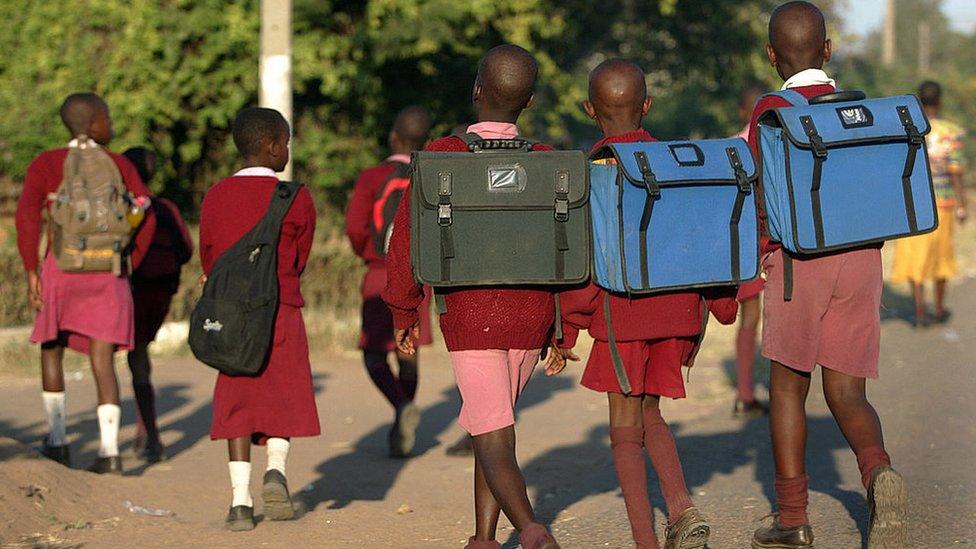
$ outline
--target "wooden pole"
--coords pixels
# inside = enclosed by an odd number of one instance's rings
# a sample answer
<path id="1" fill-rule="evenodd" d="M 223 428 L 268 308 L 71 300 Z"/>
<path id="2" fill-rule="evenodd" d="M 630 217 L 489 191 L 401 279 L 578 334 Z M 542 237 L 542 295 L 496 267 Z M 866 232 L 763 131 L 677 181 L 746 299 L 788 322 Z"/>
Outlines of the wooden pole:
<path id="1" fill-rule="evenodd" d="M 887 8 L 883 31 L 882 56 L 882 64 L 886 67 L 890 67 L 894 65 L 896 53 L 895 49 L 896 45 L 895 40 L 896 15 L 895 0 L 887 0 Z"/>
<path id="2" fill-rule="evenodd" d="M 293 123 L 291 58 L 292 54 L 292 32 L 291 28 L 292 0 L 261 0 L 260 14 L 261 18 L 260 80 L 259 101 L 260 106 L 278 110 L 292 126 Z M 292 164 L 290 160 L 285 169 L 280 175 L 282 179 L 292 180 Z"/>

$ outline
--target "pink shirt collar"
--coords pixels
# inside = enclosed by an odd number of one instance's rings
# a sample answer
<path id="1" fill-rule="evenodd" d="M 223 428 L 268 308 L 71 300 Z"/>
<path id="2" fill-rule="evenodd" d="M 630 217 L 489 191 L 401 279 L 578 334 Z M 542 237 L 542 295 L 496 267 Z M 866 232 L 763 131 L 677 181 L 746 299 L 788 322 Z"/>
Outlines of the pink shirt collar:
<path id="1" fill-rule="evenodd" d="M 408 164 L 411 162 L 411 156 L 407 154 L 392 154 L 385 159 L 385 162 L 396 162 Z"/>
<path id="2" fill-rule="evenodd" d="M 516 125 L 511 123 L 488 121 L 471 124 L 466 131 L 469 133 L 475 133 L 486 139 L 511 139 L 518 136 L 518 130 Z"/>

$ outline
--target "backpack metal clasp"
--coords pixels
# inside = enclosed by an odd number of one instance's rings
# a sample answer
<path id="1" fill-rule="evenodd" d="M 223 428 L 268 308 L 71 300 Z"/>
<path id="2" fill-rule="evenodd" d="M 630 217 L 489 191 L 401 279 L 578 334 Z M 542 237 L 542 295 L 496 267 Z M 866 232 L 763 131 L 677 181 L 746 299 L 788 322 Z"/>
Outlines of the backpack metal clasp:
<path id="1" fill-rule="evenodd" d="M 643 184 L 649 196 L 655 200 L 661 198 L 661 190 L 647 158 L 646 153 L 642 151 L 635 152 L 636 161 L 643 177 Z"/>

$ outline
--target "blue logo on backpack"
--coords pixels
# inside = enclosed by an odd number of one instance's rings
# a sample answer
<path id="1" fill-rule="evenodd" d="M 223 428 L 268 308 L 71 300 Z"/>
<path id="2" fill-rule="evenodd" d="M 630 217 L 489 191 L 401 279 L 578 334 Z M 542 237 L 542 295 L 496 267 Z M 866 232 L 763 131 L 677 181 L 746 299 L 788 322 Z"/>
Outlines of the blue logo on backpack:
<path id="1" fill-rule="evenodd" d="M 758 217 L 754 190 L 756 179 L 755 163 L 745 141 L 738 139 L 676 142 L 644 142 L 611 144 L 595 152 L 591 166 L 590 202 L 594 241 L 594 282 L 608 291 L 636 294 L 739 284 L 758 276 Z"/>
<path id="2" fill-rule="evenodd" d="M 933 231 L 937 225 L 936 206 L 924 138 L 931 128 L 916 96 L 903 96 L 866 100 L 862 92 L 842 92 L 809 100 L 793 89 L 771 94 L 787 100 L 793 107 L 770 110 L 759 121 L 763 193 L 770 237 L 794 253 L 819 253 L 850 248 Z"/>

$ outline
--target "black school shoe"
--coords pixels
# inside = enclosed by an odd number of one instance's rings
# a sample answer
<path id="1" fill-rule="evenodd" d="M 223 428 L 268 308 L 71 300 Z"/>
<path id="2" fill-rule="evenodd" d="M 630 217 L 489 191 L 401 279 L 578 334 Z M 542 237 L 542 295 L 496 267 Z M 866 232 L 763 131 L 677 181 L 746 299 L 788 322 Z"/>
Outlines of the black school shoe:
<path id="1" fill-rule="evenodd" d="M 666 528 L 666 537 L 664 549 L 698 549 L 706 547 L 710 534 L 710 528 L 696 507 L 690 507 L 672 524 Z"/>
<path id="2" fill-rule="evenodd" d="M 56 446 L 50 445 L 46 436 L 41 446 L 38 450 L 40 454 L 46 458 L 50 459 L 70 468 L 70 447 L 66 444 Z"/>
<path id="3" fill-rule="evenodd" d="M 784 528 L 780 525 L 778 516 L 770 527 L 762 527 L 755 531 L 752 543 L 753 549 L 808 549 L 813 547 L 813 532 L 810 526 L 806 525 L 790 528 Z"/>
<path id="4" fill-rule="evenodd" d="M 159 442 L 152 442 L 147 444 L 139 454 L 140 458 L 148 464 L 154 464 L 166 460 L 166 457 L 163 445 Z"/>
<path id="5" fill-rule="evenodd" d="M 225 520 L 225 529 L 236 532 L 253 530 L 255 526 L 253 507 L 241 505 L 231 507 Z"/>
<path id="6" fill-rule="evenodd" d="M 121 456 L 112 456 L 110 457 L 98 457 L 92 466 L 87 469 L 90 472 L 98 474 L 114 474 L 121 475 L 123 472 Z"/>
<path id="7" fill-rule="evenodd" d="M 870 514 L 868 541 L 867 549 L 901 549 L 907 546 L 907 489 L 903 478 L 893 468 L 886 466 L 882 466 L 874 470 L 867 496 Z"/>
<path id="8" fill-rule="evenodd" d="M 269 469 L 265 474 L 263 478 L 262 497 L 264 505 L 263 509 L 265 517 L 269 520 L 291 520 L 296 518 L 296 514 L 295 507 L 290 497 L 286 477 L 281 472 L 276 469 Z"/>

